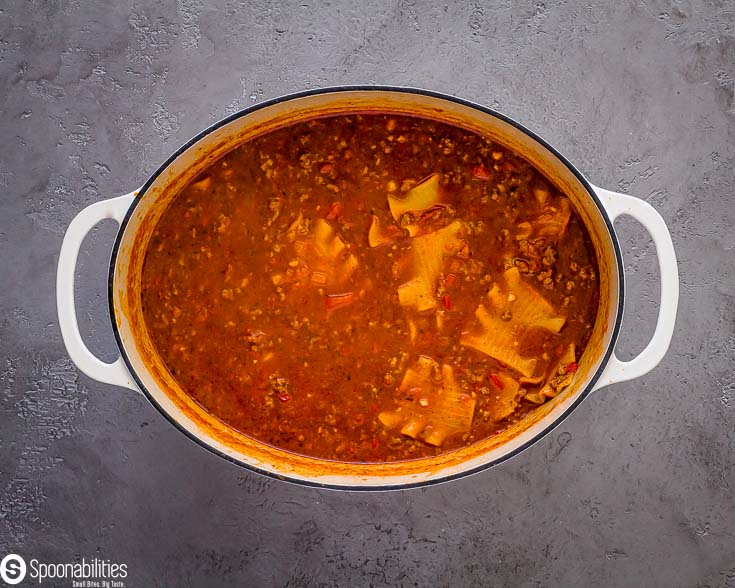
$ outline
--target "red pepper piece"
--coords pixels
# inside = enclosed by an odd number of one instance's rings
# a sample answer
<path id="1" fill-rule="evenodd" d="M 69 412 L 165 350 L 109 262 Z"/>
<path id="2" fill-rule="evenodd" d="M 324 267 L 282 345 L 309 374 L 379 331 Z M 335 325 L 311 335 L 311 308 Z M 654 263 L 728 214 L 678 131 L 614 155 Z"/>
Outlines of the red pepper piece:
<path id="1" fill-rule="evenodd" d="M 480 163 L 473 168 L 472 173 L 474 177 L 480 180 L 487 180 L 490 178 L 490 174 L 484 164 Z"/>
<path id="2" fill-rule="evenodd" d="M 441 214 L 441 207 L 436 207 L 424 213 L 419 217 L 417 222 L 420 224 L 426 221 L 433 220 Z"/>
<path id="3" fill-rule="evenodd" d="M 500 391 L 504 390 L 504 385 L 502 381 L 498 375 L 493 373 L 491 373 L 489 377 L 493 385 Z"/>
<path id="4" fill-rule="evenodd" d="M 577 371 L 578 369 L 578 363 L 576 362 L 571 362 L 564 366 L 565 372 L 566 373 L 573 373 Z"/>
<path id="5" fill-rule="evenodd" d="M 378 447 L 378 440 L 376 436 L 373 436 L 372 441 L 372 449 L 377 449 Z"/>
<path id="6" fill-rule="evenodd" d="M 328 220 L 334 220 L 340 217 L 343 210 L 343 206 L 341 202 L 334 202 L 330 207 L 328 212 L 325 218 Z"/>
<path id="7" fill-rule="evenodd" d="M 325 301 L 325 305 L 326 309 L 330 311 L 335 309 L 344 307 L 349 305 L 353 303 L 355 298 L 353 292 L 346 292 L 348 293 L 336 294 L 331 294 L 326 296 Z"/>
<path id="8" fill-rule="evenodd" d="M 449 310 L 452 308 L 452 304 L 450 296 L 445 294 L 443 297 L 443 304 L 446 309 Z"/>

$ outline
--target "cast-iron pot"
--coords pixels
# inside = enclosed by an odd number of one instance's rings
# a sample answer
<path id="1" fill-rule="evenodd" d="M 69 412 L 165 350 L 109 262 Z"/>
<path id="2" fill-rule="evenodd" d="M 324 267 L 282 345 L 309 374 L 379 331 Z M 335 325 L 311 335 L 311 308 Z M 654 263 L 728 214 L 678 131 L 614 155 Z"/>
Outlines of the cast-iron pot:
<path id="1" fill-rule="evenodd" d="M 613 383 L 640 377 L 656 366 L 666 354 L 673 333 L 678 301 L 678 270 L 672 241 L 663 218 L 643 200 L 592 186 L 572 164 L 545 141 L 515 121 L 488 108 L 446 95 L 416 89 L 385 87 L 337 87 L 304 92 L 264 102 L 227 117 L 202 132 L 178 149 L 141 187 L 130 194 L 92 204 L 78 214 L 68 228 L 61 247 L 57 278 L 57 299 L 60 329 L 70 357 L 85 374 L 101 382 L 122 386 L 143 394 L 171 423 L 197 443 L 228 460 L 264 474 L 309 485 L 356 490 L 402 488 L 450 480 L 491 467 L 514 456 L 553 430 L 592 392 Z M 418 115 L 451 123 L 482 133 L 525 157 L 541 170 L 571 200 L 592 239 L 598 263 L 601 292 L 597 318 L 573 385 L 500 435 L 436 457 L 396 463 L 360 464 L 321 460 L 280 450 L 233 430 L 206 412 L 180 389 L 163 364 L 148 336 L 141 313 L 140 280 L 146 246 L 158 219 L 172 197 L 207 165 L 244 141 L 285 124 L 327 114 L 373 111 Z M 623 263 L 613 221 L 626 213 L 641 223 L 651 233 L 660 265 L 661 297 L 657 326 L 650 342 L 634 360 L 624 363 L 613 354 L 622 318 L 625 289 Z M 109 307 L 121 357 L 109 364 L 98 360 L 82 341 L 76 318 L 74 300 L 74 275 L 78 251 L 86 234 L 102 219 L 115 219 L 120 225 L 112 250 L 108 282 Z"/>

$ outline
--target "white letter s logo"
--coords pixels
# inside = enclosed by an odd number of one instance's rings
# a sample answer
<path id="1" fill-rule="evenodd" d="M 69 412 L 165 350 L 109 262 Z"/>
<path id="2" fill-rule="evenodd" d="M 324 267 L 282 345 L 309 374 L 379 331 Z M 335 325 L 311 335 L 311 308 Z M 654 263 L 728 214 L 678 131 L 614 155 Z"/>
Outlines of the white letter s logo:
<path id="1" fill-rule="evenodd" d="M 21 556 L 14 554 L 8 554 L 0 562 L 0 576 L 4 582 L 10 585 L 15 585 L 20 583 L 24 578 L 26 574 L 26 564 L 24 560 Z"/>

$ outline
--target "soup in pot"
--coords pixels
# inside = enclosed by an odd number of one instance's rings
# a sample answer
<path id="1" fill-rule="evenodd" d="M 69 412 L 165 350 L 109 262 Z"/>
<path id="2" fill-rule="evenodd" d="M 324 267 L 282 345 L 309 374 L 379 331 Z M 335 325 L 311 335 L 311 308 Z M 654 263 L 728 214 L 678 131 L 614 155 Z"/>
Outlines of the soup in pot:
<path id="1" fill-rule="evenodd" d="M 156 226 L 144 260 L 141 297 L 146 329 L 161 359 L 184 392 L 215 417 L 236 430 L 278 448 L 318 458 L 352 462 L 383 462 L 434 456 L 488 438 L 520 420 L 571 384 L 595 322 L 599 291 L 596 261 L 587 232 L 568 199 L 529 162 L 488 138 L 462 128 L 427 119 L 401 115 L 366 113 L 333 116 L 296 123 L 251 139 L 212 164 L 175 196 Z"/>

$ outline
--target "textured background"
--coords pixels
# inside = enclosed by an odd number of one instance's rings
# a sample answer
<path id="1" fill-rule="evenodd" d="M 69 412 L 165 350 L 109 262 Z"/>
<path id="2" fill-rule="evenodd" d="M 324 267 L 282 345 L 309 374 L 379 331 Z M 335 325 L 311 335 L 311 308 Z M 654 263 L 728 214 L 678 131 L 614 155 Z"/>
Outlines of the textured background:
<path id="1" fill-rule="evenodd" d="M 732 0 L 650 1 L 427 2 L 388 0 L 341 2 L 165 2 L 10 1 L 0 3 L 0 448 L 0 555 L 10 551 L 52 562 L 99 556 L 129 563 L 129 585 L 479 585 L 735 586 L 735 301 L 733 291 L 735 232 L 735 4 Z M 648 376 L 595 393 L 556 431 L 517 458 L 471 478 L 427 489 L 380 494 L 349 494 L 295 487 L 242 471 L 189 442 L 138 395 L 88 380 L 69 361 L 58 331 L 54 299 L 55 264 L 64 228 L 84 205 L 135 189 L 181 142 L 227 113 L 282 93 L 340 83 L 379 83 L 422 86 L 481 102 L 521 121 L 551 142 L 597 184 L 639 196 L 655 205 L 670 225 L 680 260 L 681 298 L 677 332 L 666 361 Z M 629 278 L 628 303 L 619 352 L 625 359 L 642 349 L 653 331 L 659 289 L 654 249 L 640 226 L 626 220 L 618 223 Z M 106 312 L 105 273 L 115 225 L 108 220 L 87 238 L 78 273 L 78 315 L 88 342 L 107 360 L 116 356 Z"/>

